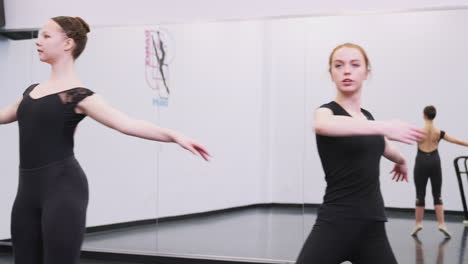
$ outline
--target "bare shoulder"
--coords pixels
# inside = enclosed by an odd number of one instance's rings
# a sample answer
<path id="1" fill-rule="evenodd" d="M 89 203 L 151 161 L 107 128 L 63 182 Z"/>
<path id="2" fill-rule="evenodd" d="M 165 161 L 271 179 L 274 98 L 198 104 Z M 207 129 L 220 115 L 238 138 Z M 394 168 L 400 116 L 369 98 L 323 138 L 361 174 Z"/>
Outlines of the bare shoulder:
<path id="1" fill-rule="evenodd" d="M 77 103 L 75 111 L 80 114 L 88 114 L 94 109 L 104 104 L 104 102 L 101 96 L 95 93 L 91 94 L 92 95 L 87 96 Z"/>
<path id="2" fill-rule="evenodd" d="M 445 136 L 445 131 L 435 128 L 434 127 L 434 132 L 436 133 L 433 133 L 437 136 L 437 140 L 438 138 L 439 140 L 442 135 L 443 133 Z"/>
<path id="3" fill-rule="evenodd" d="M 319 116 L 326 115 L 324 116 L 329 115 L 333 115 L 333 113 L 331 109 L 323 107 L 319 108 L 315 110 L 315 115 L 321 115 Z"/>

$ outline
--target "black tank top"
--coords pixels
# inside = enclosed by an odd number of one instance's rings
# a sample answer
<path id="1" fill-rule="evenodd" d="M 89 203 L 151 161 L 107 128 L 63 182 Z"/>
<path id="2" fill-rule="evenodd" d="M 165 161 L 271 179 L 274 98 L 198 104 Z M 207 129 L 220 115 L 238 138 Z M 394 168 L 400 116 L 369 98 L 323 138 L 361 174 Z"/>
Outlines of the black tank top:
<path id="1" fill-rule="evenodd" d="M 335 137 L 325 136 L 316 134 L 316 140 L 319 154 L 325 174 L 325 178 L 327 183 L 326 191 L 321 208 L 319 209 L 318 218 L 323 220 L 350 219 L 365 219 L 381 221 L 386 221 L 383 199 L 381 194 L 379 177 L 380 165 L 380 160 L 385 148 L 385 144 L 384 137 L 379 135 L 371 136 L 357 136 Z M 331 109 L 334 115 L 351 116 L 337 103 L 333 101 L 323 105 L 320 107 Z M 368 120 L 374 120 L 373 116 L 367 111 L 361 108 L 361 112 L 366 116 Z"/>
<path id="2" fill-rule="evenodd" d="M 85 98 L 93 94 L 91 90 L 79 87 L 41 97 L 37 99 L 31 98 L 29 94 L 38 84 L 33 84 L 24 91 L 22 100 L 17 111 L 17 117 L 19 128 L 20 152 L 20 168 L 27 169 L 41 167 L 50 163 L 61 160 L 74 155 L 73 149 L 74 145 L 74 134 L 76 126 L 85 116 L 84 114 L 77 114 L 74 109 L 78 103 Z"/>

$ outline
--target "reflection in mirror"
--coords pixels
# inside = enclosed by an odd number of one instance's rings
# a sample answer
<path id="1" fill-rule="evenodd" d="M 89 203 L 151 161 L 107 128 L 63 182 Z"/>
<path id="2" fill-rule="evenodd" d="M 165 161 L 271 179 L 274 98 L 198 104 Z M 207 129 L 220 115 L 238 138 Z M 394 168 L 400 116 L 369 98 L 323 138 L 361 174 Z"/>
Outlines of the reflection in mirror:
<path id="1" fill-rule="evenodd" d="M 423 244 L 420 239 L 416 236 L 413 237 L 415 244 L 415 253 L 416 257 L 415 264 L 425 264 L 424 257 L 424 248 Z M 448 243 L 450 240 L 450 238 L 444 238 L 438 245 L 436 261 L 437 264 L 444 264 L 444 260 L 445 248 Z M 435 250 L 430 250 L 433 251 Z"/>
<path id="2" fill-rule="evenodd" d="M 415 125 L 420 125 L 420 108 L 428 104 L 436 104 L 440 110 L 442 128 L 456 135 L 468 130 L 468 124 L 456 119 L 467 92 L 460 84 L 465 83 L 468 39 L 460 26 L 468 23 L 468 10 L 461 9 L 349 16 L 311 17 L 226 22 L 92 28 L 87 49 L 76 63 L 77 70 L 84 83 L 114 106 L 131 116 L 187 133 L 205 144 L 214 156 L 208 164 L 175 145 L 153 143 L 117 133 L 89 119 L 85 120 L 77 131 L 75 152 L 88 176 L 90 195 L 87 220 L 88 234 L 83 245 L 83 250 L 155 256 L 185 256 L 237 261 L 294 262 L 316 219 L 326 186 L 313 131 L 313 110 L 334 99 L 335 89 L 327 71 L 328 56 L 332 48 L 344 42 L 357 42 L 366 48 L 373 64 L 373 70 L 364 88 L 363 107 L 370 109 L 378 121 L 398 118 Z M 460 227 L 452 223 L 454 240 L 441 246 L 429 244 L 438 239 L 420 239 L 422 246 L 409 236 L 413 224 L 414 184 L 393 183 L 387 174 L 393 164 L 384 160 L 381 165 L 381 187 L 386 207 L 407 209 L 404 220 L 390 209 L 388 226 L 389 240 L 400 263 L 410 263 L 429 248 L 438 248 L 447 263 L 453 263 L 453 256 L 460 256 L 459 263 L 465 262 L 466 228 L 463 233 L 460 254 L 452 252 Z M 43 82 L 51 69 L 37 59 L 36 48 L 32 42 L 6 42 L 0 39 L 1 73 L 11 88 L 0 99 L 3 105 L 13 101 L 25 88 L 25 83 Z M 443 145 L 444 200 L 447 210 L 460 211 L 459 197 L 449 190 L 457 189 L 450 160 L 460 150 Z M 17 129 L 9 127 L 2 130 L 1 145 L 6 153 L 17 152 Z M 17 175 L 17 155 L 5 155 L 4 174 Z M 412 172 L 415 147 L 399 144 L 398 148 L 408 160 L 408 169 Z M 13 201 L 17 178 L 7 180 L 0 188 Z M 0 222 L 2 238 L 9 238 L 9 223 Z M 5 211 L 12 209 L 1 203 Z"/>

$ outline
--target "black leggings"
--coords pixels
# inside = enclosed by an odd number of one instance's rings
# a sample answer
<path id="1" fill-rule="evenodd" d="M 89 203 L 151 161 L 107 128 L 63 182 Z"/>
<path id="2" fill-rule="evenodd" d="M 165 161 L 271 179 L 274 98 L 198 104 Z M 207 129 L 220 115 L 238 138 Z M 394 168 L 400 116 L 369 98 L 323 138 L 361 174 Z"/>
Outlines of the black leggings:
<path id="1" fill-rule="evenodd" d="M 426 188 L 428 180 L 430 179 L 431 183 L 433 199 L 435 205 L 442 205 L 441 193 L 442 179 L 442 175 L 440 158 L 437 150 L 430 152 L 425 152 L 418 150 L 415 163 L 414 172 L 414 179 L 416 190 L 416 206 L 425 206 L 425 202 Z"/>
<path id="2" fill-rule="evenodd" d="M 339 264 L 345 261 L 349 261 L 355 264 L 396 264 L 397 262 L 388 240 L 385 229 L 385 222 L 379 222 L 364 220 L 344 220 L 326 221 L 318 219 L 313 228 L 303 247 L 296 263 L 299 264 Z"/>
<path id="3" fill-rule="evenodd" d="M 73 156 L 62 161 L 57 162 L 35 169 L 20 169 L 18 192 L 13 206 L 11 224 L 11 231 L 15 264 L 79 264 L 80 251 L 84 235 L 86 214 L 88 199 L 88 186 L 85 174 Z"/>

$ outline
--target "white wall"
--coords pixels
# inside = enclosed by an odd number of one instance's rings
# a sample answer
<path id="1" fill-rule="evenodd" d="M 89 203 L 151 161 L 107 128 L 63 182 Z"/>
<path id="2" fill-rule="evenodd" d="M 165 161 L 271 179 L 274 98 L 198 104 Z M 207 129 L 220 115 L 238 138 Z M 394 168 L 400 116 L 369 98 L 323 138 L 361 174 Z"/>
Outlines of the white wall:
<path id="1" fill-rule="evenodd" d="M 303 192 L 305 145 L 305 128 L 310 117 L 309 113 L 306 113 L 306 103 L 304 93 L 306 88 L 305 83 L 305 53 L 307 49 L 305 45 L 306 29 L 307 24 L 301 19 L 286 19 L 284 20 L 274 20 L 268 22 L 271 41 L 265 44 L 269 46 L 271 59 L 270 70 L 270 100 L 271 108 L 269 114 L 271 124 L 270 133 L 270 155 L 271 163 L 270 178 L 271 202 L 282 203 L 303 203 Z"/>
<path id="2" fill-rule="evenodd" d="M 262 145 L 263 93 L 263 53 L 262 22 L 251 21 L 245 22 L 176 25 L 168 27 L 175 41 L 176 60 L 170 65 L 173 91 L 169 107 L 161 109 L 161 125 L 178 129 L 187 133 L 205 144 L 214 157 L 208 164 L 183 152 L 176 146 L 164 146 L 160 156 L 159 196 L 160 214 L 165 215 L 173 215 L 253 204 L 263 202 L 261 195 L 266 192 L 263 182 Z"/>
<path id="3" fill-rule="evenodd" d="M 20 98 L 23 91 L 27 88 L 25 84 L 31 80 L 31 46 L 29 41 L 22 41 L 12 42 L 0 37 L 0 71 L 1 89 L 0 104 L 2 108 L 12 104 Z M 18 129 L 16 124 L 1 125 L 1 134 L 0 138 L 1 152 L 2 159 L 0 164 L 1 176 L 0 192 L 2 196 L 0 200 L 0 237 L 5 238 L 9 237 L 10 215 L 17 188 L 18 176 L 19 149 L 18 148 Z"/>
<path id="4" fill-rule="evenodd" d="M 331 1 L 292 0 L 288 1 L 276 0 L 241 0 L 237 1 L 219 0 L 175 0 L 169 1 L 161 0 L 117 1 L 106 0 L 98 1 L 87 0 L 77 1 L 68 1 L 46 0 L 39 1 L 17 0 L 4 0 L 6 16 L 6 28 L 35 28 L 45 23 L 48 18 L 60 15 L 82 16 L 91 24 L 96 26 L 109 25 L 129 25 L 154 24 L 164 22 L 185 22 L 208 21 L 231 19 L 245 19 L 269 17 L 338 14 L 375 11 L 387 11 L 407 9 L 438 8 L 468 5 L 468 0 L 419 0 L 407 1 L 403 0 L 385 1 L 359 0 L 353 1 L 337 0 Z"/>

